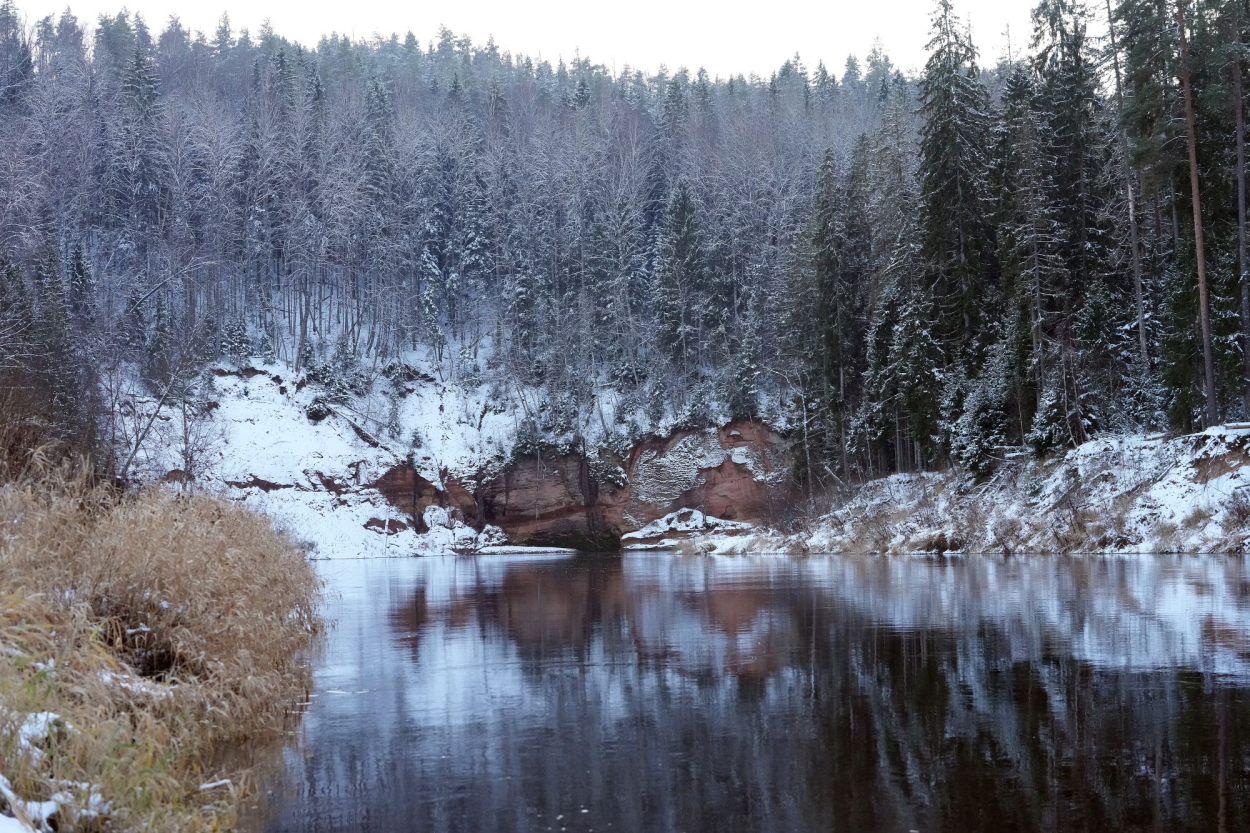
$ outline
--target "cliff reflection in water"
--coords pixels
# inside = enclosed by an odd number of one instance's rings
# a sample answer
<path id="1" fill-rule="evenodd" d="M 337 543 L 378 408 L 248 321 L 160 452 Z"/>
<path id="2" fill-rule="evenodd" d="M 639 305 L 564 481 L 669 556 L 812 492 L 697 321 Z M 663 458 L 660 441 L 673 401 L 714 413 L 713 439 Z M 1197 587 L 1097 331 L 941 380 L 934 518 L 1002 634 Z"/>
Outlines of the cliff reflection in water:
<path id="1" fill-rule="evenodd" d="M 1250 830 L 1250 572 L 1242 559 L 905 559 L 721 560 L 642 555 L 509 561 L 476 559 L 329 564 L 327 578 L 343 595 L 330 613 L 339 620 L 318 673 L 319 695 L 305 720 L 300 748 L 290 754 L 271 829 L 298 830 L 605 830 Z"/>

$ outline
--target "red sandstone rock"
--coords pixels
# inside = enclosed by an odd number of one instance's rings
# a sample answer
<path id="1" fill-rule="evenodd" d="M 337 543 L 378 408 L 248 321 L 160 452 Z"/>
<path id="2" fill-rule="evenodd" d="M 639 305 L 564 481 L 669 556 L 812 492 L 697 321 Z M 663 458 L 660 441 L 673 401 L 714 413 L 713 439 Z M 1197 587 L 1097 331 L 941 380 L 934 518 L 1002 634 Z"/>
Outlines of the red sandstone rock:
<path id="1" fill-rule="evenodd" d="M 594 482 L 586 462 L 576 455 L 558 455 L 548 452 L 512 462 L 500 475 L 467 483 L 445 477 L 446 489 L 439 488 L 405 465 L 395 467 L 370 486 L 380 491 L 395 508 L 418 520 L 428 505 L 458 509 L 467 522 L 479 528 L 488 523 L 501 527 L 512 541 L 519 544 L 610 546 L 620 536 L 683 508 L 698 509 L 713 517 L 753 523 L 768 522 L 776 502 L 785 500 L 790 462 L 783 438 L 758 421 L 737 421 L 717 430 L 680 431 L 669 437 L 640 443 L 621 464 L 629 480 L 624 486 Z"/>
<path id="2" fill-rule="evenodd" d="M 389 534 L 396 534 L 410 528 L 409 525 L 397 519 L 390 519 L 385 521 L 379 518 L 372 518 L 364 524 L 365 528 L 375 532 Z"/>

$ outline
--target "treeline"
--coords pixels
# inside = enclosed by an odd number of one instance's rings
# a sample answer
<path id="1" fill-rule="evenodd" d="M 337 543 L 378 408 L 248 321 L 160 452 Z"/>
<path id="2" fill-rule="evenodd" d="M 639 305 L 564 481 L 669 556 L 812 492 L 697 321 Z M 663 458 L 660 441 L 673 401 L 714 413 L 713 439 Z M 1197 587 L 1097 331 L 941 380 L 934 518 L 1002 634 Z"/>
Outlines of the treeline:
<path id="1" fill-rule="evenodd" d="M 955 463 L 982 471 L 1009 447 L 1029 445 L 1041 454 L 1105 432 L 1170 426 L 1182 430 L 1250 414 L 1242 63 L 1250 10 L 1244 0 L 1127 0 L 1097 11 L 1076 0 L 1042 0 L 1027 56 L 1005 55 L 987 70 L 948 0 L 937 0 L 928 62 L 918 78 L 904 77 L 879 47 L 836 73 L 791 59 L 769 78 L 608 69 L 580 56 L 551 65 L 443 33 L 424 47 L 412 35 L 356 42 L 334 35 L 307 49 L 269 30 L 190 33 L 172 18 L 156 36 L 139 16 L 102 17 L 89 35 L 70 12 L 26 26 L 8 0 L 0 9 L 0 361 L 42 379 L 71 425 L 94 424 L 109 398 L 98 394 L 100 367 L 136 366 L 160 396 L 191 396 L 186 380 L 220 355 L 270 355 L 309 368 L 423 356 L 445 379 L 539 393 L 529 419 L 547 437 L 632 437 L 663 425 L 762 415 L 789 428 L 810 483 Z M 1093 11 L 1112 15 L 1111 38 L 1090 36 Z"/>

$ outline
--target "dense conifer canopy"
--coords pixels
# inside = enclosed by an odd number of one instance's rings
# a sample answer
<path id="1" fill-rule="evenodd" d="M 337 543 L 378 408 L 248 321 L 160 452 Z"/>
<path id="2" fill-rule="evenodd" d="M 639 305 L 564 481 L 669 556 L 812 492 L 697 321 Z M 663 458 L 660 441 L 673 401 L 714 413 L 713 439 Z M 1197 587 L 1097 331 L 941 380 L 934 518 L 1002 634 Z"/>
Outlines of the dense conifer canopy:
<path id="1" fill-rule="evenodd" d="M 1121 0 L 1111 8 L 1115 39 L 1090 37 L 1091 21 L 1108 11 L 1074 0 L 1041 0 L 1028 53 L 986 61 L 948 0 L 936 0 L 928 62 L 917 78 L 903 76 L 879 47 L 838 75 L 795 56 L 769 77 L 710 78 L 703 70 L 611 71 L 585 57 L 553 65 L 443 33 L 425 47 L 410 35 L 356 42 L 335 35 L 306 50 L 272 31 L 236 31 L 225 17 L 211 37 L 122 12 L 86 27 L 69 12 L 27 26 L 11 0 L 0 5 L 0 365 L 42 374 L 72 429 L 95 420 L 99 368 L 129 362 L 166 395 L 218 358 L 264 355 L 335 380 L 353 366 L 425 361 L 447 382 L 498 387 L 501 402 L 521 395 L 535 438 L 584 435 L 610 397 L 615 423 L 593 433 L 627 440 L 666 426 L 762 415 L 794 437 L 803 478 L 812 483 L 955 463 L 982 472 L 1011 445 L 1049 451 L 1106 432 L 1207 423 L 1201 319 L 1209 319 L 1219 419 L 1243 417 L 1243 357 L 1250 316 L 1239 215 L 1238 103 L 1248 11 L 1243 0 Z M 1184 72 L 1192 73 L 1199 190 L 1191 190 L 1181 93 Z M 1209 302 L 1200 308 L 1191 193 L 1199 193 Z"/>

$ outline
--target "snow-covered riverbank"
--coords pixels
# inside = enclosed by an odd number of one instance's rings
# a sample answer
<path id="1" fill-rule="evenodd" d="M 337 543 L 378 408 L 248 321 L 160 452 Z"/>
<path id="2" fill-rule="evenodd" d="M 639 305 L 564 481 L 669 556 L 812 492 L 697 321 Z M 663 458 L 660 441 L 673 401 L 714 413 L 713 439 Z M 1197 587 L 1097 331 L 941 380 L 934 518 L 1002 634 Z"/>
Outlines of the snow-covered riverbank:
<path id="1" fill-rule="evenodd" d="M 1250 425 L 1229 425 L 1178 438 L 1136 436 L 1100 438 L 1047 461 L 1036 461 L 1023 454 L 1003 462 L 989 479 L 979 482 L 959 472 L 896 475 L 867 483 L 840 496 L 830 511 L 808 524 L 802 532 L 788 535 L 764 530 L 751 535 L 708 533 L 685 544 L 702 552 L 874 553 L 975 552 L 1036 553 L 1077 552 L 1132 553 L 1246 552 L 1250 547 Z"/>
<path id="2" fill-rule="evenodd" d="M 214 364 L 202 385 L 203 414 L 189 431 L 179 410 L 164 406 L 132 472 L 141 480 L 190 484 L 264 512 L 306 545 L 313 558 L 346 558 L 498 552 L 530 543 L 529 551 L 559 551 L 565 543 L 615 548 L 618 538 L 679 509 L 699 507 L 734 520 L 741 531 L 765 517 L 790 471 L 783 438 L 758 421 L 730 422 L 719 428 L 663 427 L 625 439 L 610 433 L 621 421 L 609 414 L 590 438 L 545 437 L 538 445 L 524 441 L 524 403 L 480 385 L 441 382 L 409 365 L 377 373 L 351 394 L 329 399 L 326 388 L 285 364 L 256 361 Z M 149 418 L 158 400 L 136 383 L 126 401 L 137 425 Z"/>
<path id="3" fill-rule="evenodd" d="M 502 531 L 490 525 L 478 532 L 455 512 L 433 506 L 420 513 L 425 530 L 419 532 L 411 517 L 397 510 L 373 484 L 396 466 L 410 464 L 440 487 L 450 479 L 499 469 L 512 442 L 513 422 L 494 412 L 483 415 L 486 392 L 428 382 L 419 385 L 422 394 L 405 398 L 396 420 L 406 427 L 404 437 L 420 436 L 420 448 L 414 452 L 412 440 L 400 441 L 378 429 L 379 419 L 387 418 L 380 397 L 359 397 L 346 404 L 330 405 L 328 415 L 315 421 L 308 416 L 310 407 L 324 397 L 324 391 L 294 375 L 286 364 L 262 365 L 221 364 L 213 368 L 208 419 L 199 428 L 198 469 L 190 475 L 196 489 L 214 492 L 265 514 L 304 545 L 313 558 L 348 558 L 493 552 L 509 544 Z M 180 481 L 188 476 L 183 468 L 177 413 L 157 419 L 171 435 L 169 442 L 157 438 L 144 445 L 136 473 L 144 480 Z M 149 414 L 154 403 L 150 397 L 136 397 L 136 412 Z"/>
<path id="4" fill-rule="evenodd" d="M 307 415 L 324 392 L 282 364 L 214 368 L 210 425 L 195 482 L 201 487 L 265 513 L 307 545 L 314 558 L 347 558 L 519 551 L 494 514 L 526 526 L 530 515 L 517 519 L 518 493 L 546 524 L 582 514 L 616 523 L 626 546 L 726 553 L 964 552 L 1217 552 L 1245 550 L 1250 532 L 1250 425 L 1229 425 L 1185 437 L 1141 436 L 1104 437 L 1042 462 L 1022 452 L 1009 456 L 982 482 L 962 472 L 903 474 L 876 480 L 825 499 L 826 510 L 785 533 L 768 528 L 771 514 L 802 497 L 785 486 L 785 462 L 774 452 L 785 442 L 764 430 L 746 438 L 737 430 L 689 432 L 634 447 L 604 486 L 587 486 L 587 462 L 578 480 L 576 455 L 544 458 L 533 471 L 516 472 L 519 416 L 480 388 L 414 378 L 396 401 L 376 391 L 331 408 L 321 420 Z M 139 460 L 145 479 L 178 479 L 177 436 Z M 482 498 L 488 492 L 506 502 L 502 512 Z M 385 428 L 387 407 L 398 430 Z M 755 516 L 735 512 L 750 502 Z"/>

